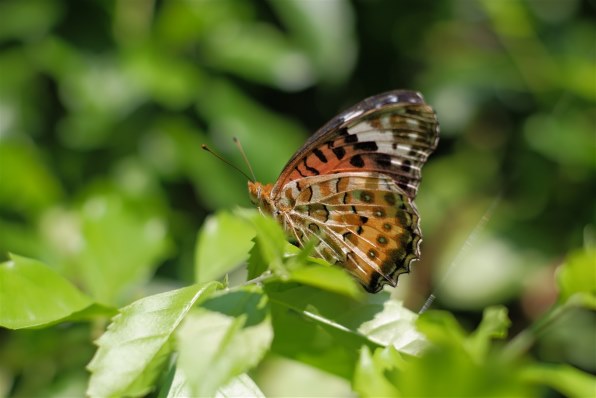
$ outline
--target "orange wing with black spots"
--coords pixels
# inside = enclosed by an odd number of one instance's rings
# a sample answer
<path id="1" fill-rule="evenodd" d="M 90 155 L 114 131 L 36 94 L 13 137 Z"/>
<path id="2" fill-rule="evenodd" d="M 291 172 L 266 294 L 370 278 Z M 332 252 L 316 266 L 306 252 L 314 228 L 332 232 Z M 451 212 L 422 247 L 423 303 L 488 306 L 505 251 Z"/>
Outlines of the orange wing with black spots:
<path id="1" fill-rule="evenodd" d="M 350 172 L 302 178 L 286 185 L 285 189 L 291 192 L 295 199 L 292 209 L 283 213 L 283 221 L 300 246 L 313 236 L 319 238 L 314 250 L 316 255 L 333 264 L 342 265 L 350 272 L 371 292 L 378 292 L 384 284 L 396 285 L 398 275 L 408 271 L 410 262 L 418 256 L 421 236 L 416 208 L 409 197 L 403 193 L 389 176 L 377 173 L 357 172 Z"/>
<path id="2" fill-rule="evenodd" d="M 438 144 L 439 130 L 436 114 L 419 93 L 410 91 L 396 90 L 369 98 L 341 113 L 316 132 L 290 160 L 285 166 L 272 191 L 273 196 L 288 182 L 310 176 L 355 171 L 377 172 L 391 176 L 401 189 L 413 198 L 416 194 L 421 176 L 421 168 Z"/>
<path id="3" fill-rule="evenodd" d="M 314 254 L 332 263 L 342 266 L 355 276 L 369 292 L 379 292 L 386 283 L 395 286 L 399 275 L 408 271 L 412 261 L 419 258 L 421 237 L 418 212 L 413 202 L 420 182 L 421 168 L 438 143 L 438 123 L 434 112 L 418 92 L 398 90 L 368 98 L 337 116 L 316 132 L 290 160 L 273 186 L 249 182 L 249 190 L 251 197 L 261 210 L 274 216 L 301 246 L 312 237 L 318 238 Z"/>

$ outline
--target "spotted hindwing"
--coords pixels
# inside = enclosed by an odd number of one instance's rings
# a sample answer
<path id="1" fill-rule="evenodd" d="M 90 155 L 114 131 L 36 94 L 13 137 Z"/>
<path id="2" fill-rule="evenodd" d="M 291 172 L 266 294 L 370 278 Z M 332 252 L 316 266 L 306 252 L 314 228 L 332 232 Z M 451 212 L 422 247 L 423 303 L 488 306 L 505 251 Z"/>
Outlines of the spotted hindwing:
<path id="1" fill-rule="evenodd" d="M 284 223 L 301 245 L 314 236 L 318 239 L 315 249 L 316 255 L 334 264 L 342 265 L 358 279 L 369 292 L 378 292 L 384 284 L 396 285 L 398 276 L 402 273 L 408 272 L 410 262 L 419 256 L 419 245 L 421 237 L 416 209 L 410 198 L 401 191 L 389 176 L 377 173 L 350 172 L 302 178 L 286 185 L 284 189 L 285 195 L 296 197 L 292 209 L 284 214 Z"/>

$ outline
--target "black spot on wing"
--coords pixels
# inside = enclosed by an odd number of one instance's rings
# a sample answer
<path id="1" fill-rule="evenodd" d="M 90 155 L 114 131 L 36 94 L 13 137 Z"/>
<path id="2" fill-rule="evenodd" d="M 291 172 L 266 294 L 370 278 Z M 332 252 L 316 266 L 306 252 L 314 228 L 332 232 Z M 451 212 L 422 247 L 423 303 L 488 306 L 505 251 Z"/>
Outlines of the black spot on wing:
<path id="1" fill-rule="evenodd" d="M 383 153 L 382 153 L 374 155 L 374 159 L 375 161 L 381 168 L 386 169 L 390 168 L 392 164 L 391 161 L 391 155 Z"/>
<path id="2" fill-rule="evenodd" d="M 367 141 L 369 142 L 359 142 L 355 144 L 354 145 L 354 149 L 359 150 L 370 152 L 374 152 L 378 150 L 378 147 L 376 143 L 371 141 Z"/>
<path id="3" fill-rule="evenodd" d="M 350 160 L 350 164 L 355 167 L 360 168 L 364 167 L 365 164 L 364 161 L 360 155 L 354 155 Z"/>
<path id="4" fill-rule="evenodd" d="M 317 148 L 316 147 L 313 151 L 314 155 L 317 156 L 317 157 L 321 162 L 326 163 L 327 163 L 327 159 L 323 152 Z"/>
<path id="5" fill-rule="evenodd" d="M 334 153 L 338 160 L 340 160 L 344 157 L 346 152 L 344 148 L 342 147 L 335 147 L 337 148 L 332 148 L 333 153 Z"/>
<path id="6" fill-rule="evenodd" d="M 401 169 L 406 172 L 410 172 L 412 168 L 411 167 L 411 162 L 408 160 L 403 160 L 401 163 Z"/>
<path id="7" fill-rule="evenodd" d="M 409 192 L 411 191 L 411 187 L 409 186 L 407 182 L 403 181 L 397 181 L 397 185 L 405 192 Z"/>
<path id="8" fill-rule="evenodd" d="M 358 138 L 356 134 L 347 134 L 344 138 L 345 143 L 349 144 L 353 143 L 357 143 L 358 142 Z"/>

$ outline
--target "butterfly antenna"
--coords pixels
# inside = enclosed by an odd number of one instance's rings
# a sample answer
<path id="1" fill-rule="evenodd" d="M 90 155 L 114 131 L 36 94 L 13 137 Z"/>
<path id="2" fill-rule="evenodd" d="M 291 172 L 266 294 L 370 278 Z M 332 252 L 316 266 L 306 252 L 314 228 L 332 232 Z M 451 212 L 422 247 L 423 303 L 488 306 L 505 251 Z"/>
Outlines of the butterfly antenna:
<path id="1" fill-rule="evenodd" d="M 256 177 L 254 172 L 248 159 L 239 140 L 235 137 L 233 137 L 233 140 L 240 152 L 253 177 L 253 182 L 256 181 Z"/>
<path id="2" fill-rule="evenodd" d="M 249 181 L 254 182 L 257 180 L 253 179 L 238 167 L 215 152 L 205 144 L 202 144 L 201 147 L 204 150 L 210 153 L 214 156 L 239 172 L 249 180 Z M 251 172 L 252 174 L 252 169 Z M 254 172 L 253 175 L 254 177 Z"/>
<path id="3" fill-rule="evenodd" d="M 442 278 L 438 286 L 442 286 L 449 277 L 455 267 L 461 262 L 465 255 L 467 255 L 473 244 L 480 234 L 492 216 L 497 206 L 503 197 L 500 193 L 492 202 L 467 238 L 459 252 L 450 264 L 445 274 Z M 428 310 L 436 298 L 435 292 L 432 292 L 427 299 L 422 307 L 417 314 L 421 314 Z"/>

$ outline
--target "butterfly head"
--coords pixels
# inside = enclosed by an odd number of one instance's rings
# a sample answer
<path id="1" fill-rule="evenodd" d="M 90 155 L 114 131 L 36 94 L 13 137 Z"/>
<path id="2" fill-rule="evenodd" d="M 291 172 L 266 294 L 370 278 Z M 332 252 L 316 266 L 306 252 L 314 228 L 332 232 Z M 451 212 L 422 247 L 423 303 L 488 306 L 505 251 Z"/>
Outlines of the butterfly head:
<path id="1" fill-rule="evenodd" d="M 271 201 L 270 195 L 272 187 L 271 184 L 264 185 L 258 182 L 248 181 L 248 187 L 249 195 L 251 202 L 259 208 L 262 212 L 269 214 L 273 214 L 273 207 Z"/>

